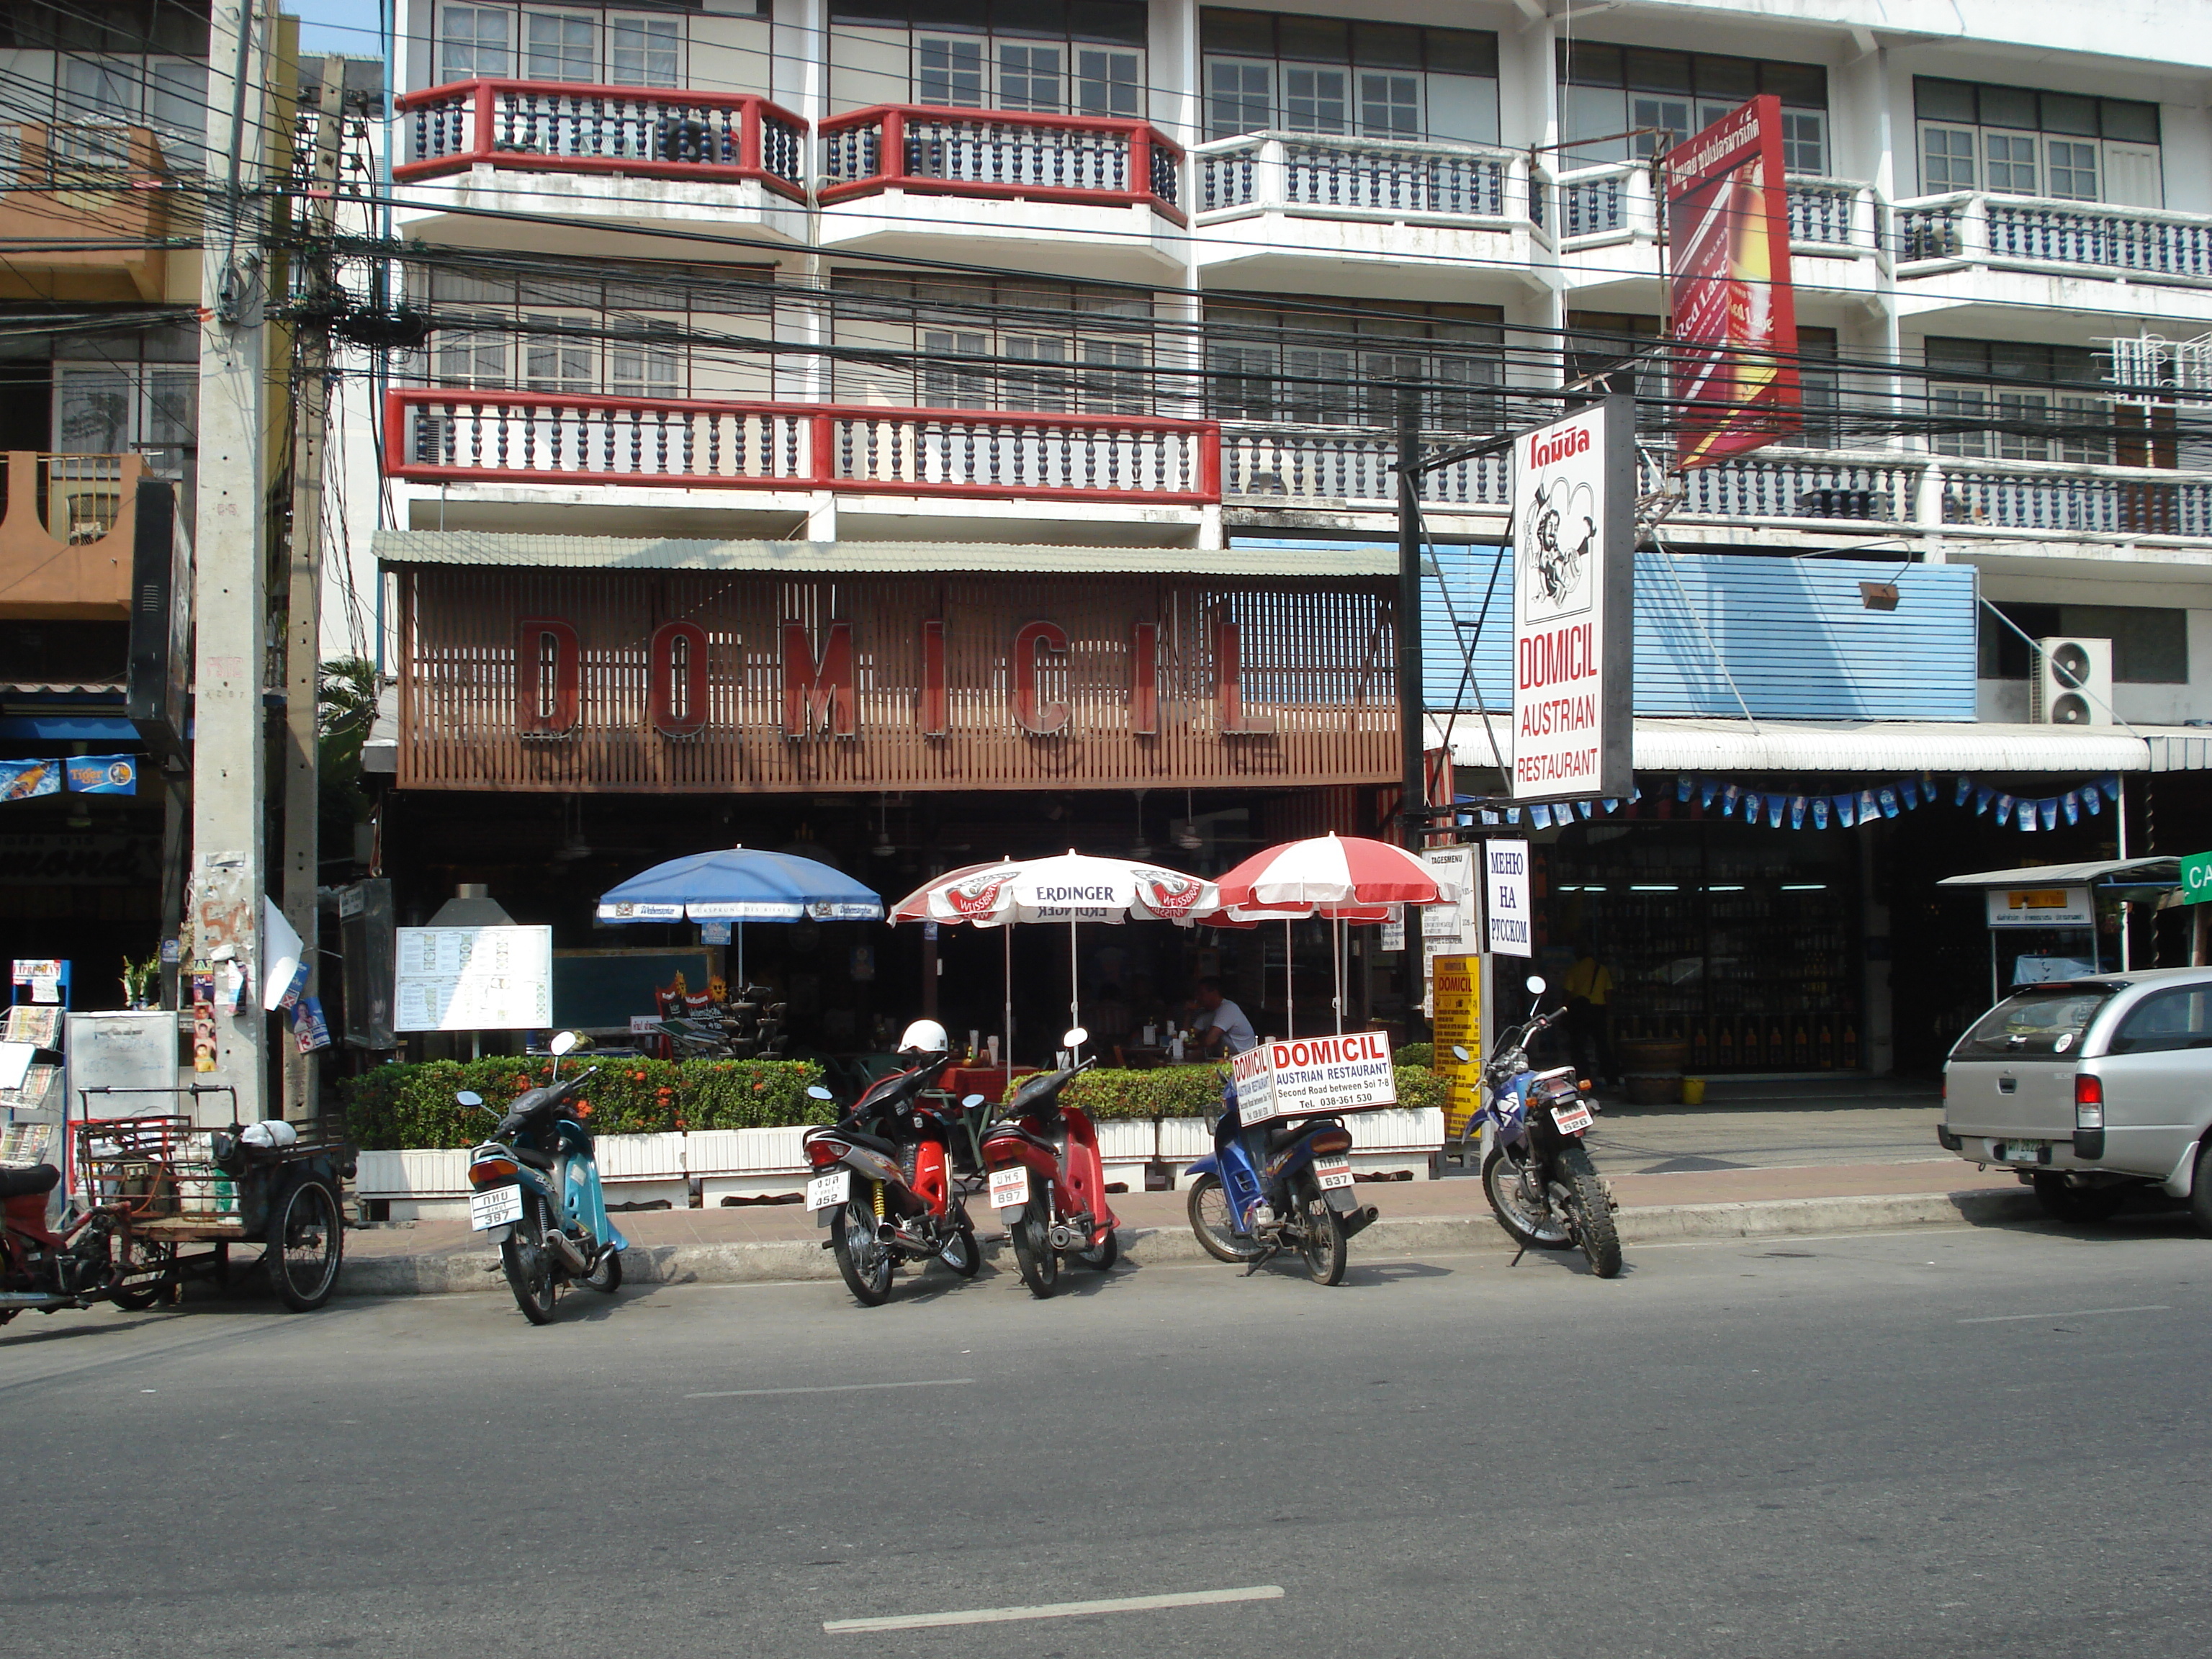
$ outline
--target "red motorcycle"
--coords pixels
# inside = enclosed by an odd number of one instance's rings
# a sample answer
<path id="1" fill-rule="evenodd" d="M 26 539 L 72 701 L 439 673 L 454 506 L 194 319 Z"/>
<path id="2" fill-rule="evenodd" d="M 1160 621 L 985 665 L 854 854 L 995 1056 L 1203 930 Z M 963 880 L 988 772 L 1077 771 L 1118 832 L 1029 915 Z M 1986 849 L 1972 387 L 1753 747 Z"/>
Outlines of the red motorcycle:
<path id="1" fill-rule="evenodd" d="M 1054 1294 L 1063 1255 L 1102 1273 L 1118 1261 L 1117 1220 L 1108 1201 L 1096 1127 L 1080 1108 L 1062 1104 L 1059 1097 L 1069 1081 L 1096 1062 L 1089 1060 L 1024 1080 L 1006 1108 L 1006 1115 L 986 1133 L 981 1146 L 991 1202 L 1008 1227 L 1020 1276 L 1034 1297 L 1042 1299 Z M 1079 1027 L 1066 1033 L 1062 1043 L 1072 1051 L 1088 1036 Z"/>

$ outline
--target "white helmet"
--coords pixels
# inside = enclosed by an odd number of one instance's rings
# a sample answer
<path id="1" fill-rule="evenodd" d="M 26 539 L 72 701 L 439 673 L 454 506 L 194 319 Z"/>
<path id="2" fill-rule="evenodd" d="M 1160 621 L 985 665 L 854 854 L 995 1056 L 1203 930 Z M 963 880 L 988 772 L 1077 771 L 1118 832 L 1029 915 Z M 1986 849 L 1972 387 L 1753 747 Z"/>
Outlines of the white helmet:
<path id="1" fill-rule="evenodd" d="M 914 1022 L 906 1028 L 898 1044 L 899 1052 L 944 1053 L 949 1050 L 949 1037 L 945 1027 L 938 1021 L 925 1019 Z"/>

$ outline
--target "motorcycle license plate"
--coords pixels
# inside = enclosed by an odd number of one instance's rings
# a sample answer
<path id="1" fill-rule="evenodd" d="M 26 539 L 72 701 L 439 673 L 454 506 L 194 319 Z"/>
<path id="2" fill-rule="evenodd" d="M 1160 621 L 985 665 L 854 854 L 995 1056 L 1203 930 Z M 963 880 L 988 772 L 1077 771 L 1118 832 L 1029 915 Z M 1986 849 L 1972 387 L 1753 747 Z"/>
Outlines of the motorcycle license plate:
<path id="1" fill-rule="evenodd" d="M 1315 1158 L 1313 1165 L 1320 1188 L 1323 1190 L 1351 1187 L 1354 1182 L 1348 1157 L 1327 1157 Z"/>
<path id="2" fill-rule="evenodd" d="M 849 1169 L 839 1168 L 810 1180 L 806 1188 L 805 1207 L 810 1212 L 832 1207 L 847 1202 L 850 1191 L 851 1172 Z"/>
<path id="3" fill-rule="evenodd" d="M 481 1231 L 520 1221 L 523 1212 L 522 1193 L 518 1186 L 507 1185 L 472 1193 L 470 1202 L 472 1230 Z"/>
<path id="4" fill-rule="evenodd" d="M 1017 1165 L 992 1171 L 989 1179 L 989 1199 L 993 1207 L 1002 1209 L 1020 1207 L 1029 1201 L 1029 1173 L 1024 1166 Z"/>
<path id="5" fill-rule="evenodd" d="M 1589 1127 L 1594 1121 L 1594 1115 L 1587 1105 L 1578 1103 L 1572 1106 L 1551 1109 L 1554 1122 L 1560 1132 L 1566 1133 L 1577 1133 Z"/>

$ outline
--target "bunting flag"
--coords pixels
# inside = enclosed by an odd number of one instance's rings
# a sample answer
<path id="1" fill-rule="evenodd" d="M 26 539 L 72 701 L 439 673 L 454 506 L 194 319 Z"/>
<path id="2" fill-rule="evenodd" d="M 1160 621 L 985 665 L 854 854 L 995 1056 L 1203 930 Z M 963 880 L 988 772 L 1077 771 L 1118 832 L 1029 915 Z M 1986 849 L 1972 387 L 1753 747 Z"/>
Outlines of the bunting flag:
<path id="1" fill-rule="evenodd" d="M 1824 830 L 1834 824 L 1846 829 L 1943 804 L 1944 789 L 1933 774 L 1913 775 L 1831 795 L 1804 796 L 1766 792 L 1754 785 L 1684 773 L 1676 775 L 1674 804 L 1692 804 L 1749 825 L 1780 829 Z M 1948 804 L 2003 827 L 2027 832 L 2048 832 L 2080 823 L 2084 813 L 2094 818 L 2119 797 L 2120 778 L 2112 774 L 2044 798 L 2016 797 L 1963 775 L 1954 778 Z M 1561 828 L 1616 812 L 1644 798 L 1640 788 L 1628 797 L 1481 810 L 1482 823 L 1522 824 L 1535 829 Z M 54 793 L 58 778 L 38 791 Z"/>

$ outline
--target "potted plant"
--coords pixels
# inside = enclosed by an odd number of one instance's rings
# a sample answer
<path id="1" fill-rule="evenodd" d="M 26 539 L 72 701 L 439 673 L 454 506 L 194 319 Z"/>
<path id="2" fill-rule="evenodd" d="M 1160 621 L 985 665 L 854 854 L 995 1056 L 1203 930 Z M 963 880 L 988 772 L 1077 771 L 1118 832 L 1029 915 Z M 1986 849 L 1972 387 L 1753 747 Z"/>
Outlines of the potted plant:
<path id="1" fill-rule="evenodd" d="M 159 952 L 140 963 L 134 963 L 126 955 L 123 959 L 122 980 L 129 1008 L 133 1012 L 152 1009 L 160 972 Z"/>

